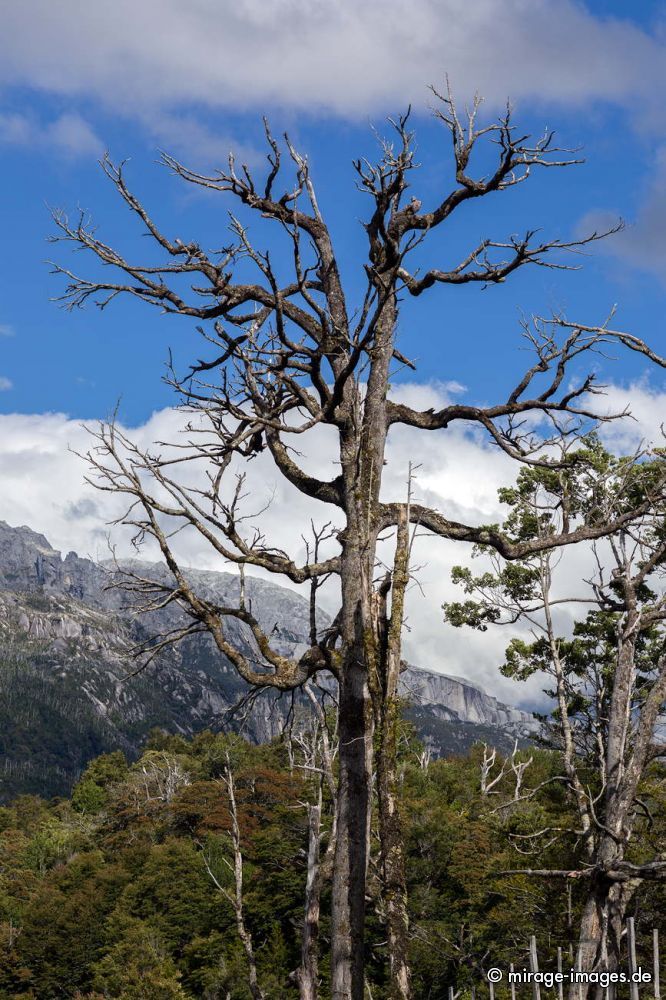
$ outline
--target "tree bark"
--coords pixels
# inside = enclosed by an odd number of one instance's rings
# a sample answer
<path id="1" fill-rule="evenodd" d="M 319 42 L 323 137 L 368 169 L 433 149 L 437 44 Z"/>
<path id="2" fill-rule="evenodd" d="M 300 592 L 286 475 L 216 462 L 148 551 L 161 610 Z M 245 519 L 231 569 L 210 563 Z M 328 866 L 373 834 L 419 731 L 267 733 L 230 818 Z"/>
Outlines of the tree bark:
<path id="1" fill-rule="evenodd" d="M 364 1000 L 364 956 L 365 892 L 370 830 L 372 768 L 371 754 L 373 725 L 365 666 L 361 651 L 352 649 L 341 673 L 339 689 L 339 771 L 337 817 L 337 832 L 332 893 L 332 1000 Z"/>
<path id="2" fill-rule="evenodd" d="M 403 833 L 398 801 L 397 738 L 399 717 L 398 704 L 394 701 L 387 708 L 382 724 L 382 729 L 377 754 L 377 777 L 383 894 L 386 911 L 390 983 L 389 1000 L 409 1000 L 411 996 L 411 973 L 409 961 L 409 926 Z"/>
<path id="3" fill-rule="evenodd" d="M 580 969 L 585 972 L 596 971 L 616 971 L 620 968 L 622 927 L 624 923 L 629 896 L 622 884 L 612 883 L 608 878 L 595 876 L 584 904 L 580 927 L 578 952 Z M 582 983 L 571 987 L 570 996 L 585 998 L 591 990 L 588 984 Z M 603 990 L 594 988 L 594 995 L 600 998 Z"/>
<path id="4" fill-rule="evenodd" d="M 308 847 L 306 887 L 304 913 L 304 923 L 301 952 L 302 958 L 298 977 L 300 1000 L 318 1000 L 318 948 L 320 905 L 320 887 L 321 879 L 320 856 L 321 818 L 322 796 L 320 787 L 318 802 L 308 807 Z"/>
<path id="5" fill-rule="evenodd" d="M 365 894 L 371 826 L 374 718 L 371 690 L 379 673 L 381 652 L 376 631 L 374 581 L 377 539 L 380 530 L 379 499 L 387 432 L 386 399 L 396 317 L 396 295 L 390 294 L 376 323 L 375 340 L 365 396 L 356 388 L 345 399 L 345 424 L 339 437 L 347 516 L 341 560 L 342 610 L 342 659 L 339 677 L 339 774 L 337 810 L 337 836 L 333 880 L 332 919 L 332 1000 L 363 1000 L 365 988 L 364 967 Z"/>
<path id="6" fill-rule="evenodd" d="M 407 901 L 406 865 L 403 832 L 399 806 L 398 744 L 400 717 L 398 695 L 398 687 L 401 668 L 401 648 L 405 593 L 409 578 L 409 494 L 411 490 L 411 470 L 408 485 L 408 502 L 401 510 L 398 522 L 393 570 L 390 578 L 391 594 L 391 614 L 386 616 L 386 595 L 380 587 L 378 615 L 378 637 L 380 649 L 380 675 L 375 690 L 375 716 L 378 730 L 377 749 L 377 782 L 383 899 L 385 904 L 389 958 L 389 1000 L 410 1000 L 412 994 L 409 955 L 409 923 Z M 388 579 L 384 588 L 388 593 Z"/>

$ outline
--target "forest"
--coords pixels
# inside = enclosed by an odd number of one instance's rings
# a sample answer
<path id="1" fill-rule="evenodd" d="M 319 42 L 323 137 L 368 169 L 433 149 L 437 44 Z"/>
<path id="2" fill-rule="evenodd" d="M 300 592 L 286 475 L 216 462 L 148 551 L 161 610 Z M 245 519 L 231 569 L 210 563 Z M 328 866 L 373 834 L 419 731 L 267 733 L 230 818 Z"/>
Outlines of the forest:
<path id="1" fill-rule="evenodd" d="M 0 995 L 4 998 L 124 998 L 232 1000 L 297 997 L 304 925 L 311 808 L 323 790 L 321 837 L 323 866 L 319 972 L 325 984 L 329 975 L 329 883 L 325 849 L 330 833 L 332 804 L 312 751 L 320 735 L 314 728 L 300 736 L 257 747 L 239 737 L 205 732 L 190 741 L 155 731 L 140 759 L 130 764 L 120 752 L 101 755 L 89 765 L 67 800 L 21 796 L 0 812 Z M 488 968 L 526 965 L 530 935 L 537 935 L 543 967 L 553 968 L 556 946 L 573 956 L 584 890 L 580 879 L 548 879 L 507 873 L 526 866 L 529 837 L 545 827 L 567 831 L 540 849 L 539 864 L 556 869 L 576 868 L 578 847 L 572 807 L 560 781 L 558 755 L 547 749 L 521 750 L 504 760 L 480 744 L 466 758 L 432 760 L 406 723 L 400 733 L 399 751 L 411 927 L 410 954 L 415 995 L 425 998 L 445 997 L 450 986 L 469 997 Z M 374 816 L 368 889 L 367 994 L 378 1000 L 387 995 L 385 914 L 381 897 L 376 820 Z M 645 778 L 643 794 L 652 804 L 653 821 L 645 820 L 628 856 L 637 862 L 666 850 L 663 767 L 655 764 Z M 632 899 L 640 955 L 647 967 L 652 928 L 665 922 L 666 898 L 663 883 L 643 881 Z M 242 927 L 250 939 L 257 983 L 252 990 L 247 950 L 238 929 L 234 867 L 234 814 L 242 863 Z M 495 995 L 508 996 L 508 987 L 500 983 Z"/>

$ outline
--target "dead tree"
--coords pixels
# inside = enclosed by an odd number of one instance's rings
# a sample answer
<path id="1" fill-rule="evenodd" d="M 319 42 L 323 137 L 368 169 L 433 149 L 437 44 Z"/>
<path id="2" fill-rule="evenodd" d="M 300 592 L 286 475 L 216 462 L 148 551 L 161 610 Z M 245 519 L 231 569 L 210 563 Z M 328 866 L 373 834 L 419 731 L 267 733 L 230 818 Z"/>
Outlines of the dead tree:
<path id="1" fill-rule="evenodd" d="M 579 867 L 571 870 L 521 869 L 533 876 L 580 879 L 585 888 L 577 954 L 583 971 L 618 969 L 622 929 L 629 901 L 643 880 L 666 879 L 666 860 L 661 856 L 634 864 L 626 854 L 652 823 L 650 805 L 640 790 L 651 763 L 666 752 L 659 720 L 666 704 L 666 596 L 664 591 L 666 487 L 663 452 L 615 460 L 594 440 L 580 443 L 578 467 L 555 474 L 531 470 L 522 472 L 515 489 L 504 492 L 516 529 L 524 533 L 562 526 L 579 503 L 593 504 L 595 518 L 602 519 L 624 497 L 628 505 L 649 500 L 649 506 L 634 523 L 617 528 L 605 540 L 593 543 L 594 574 L 571 595 L 558 582 L 558 561 L 551 550 L 507 567 L 493 557 L 491 570 L 475 578 L 468 569 L 457 569 L 454 575 L 473 599 L 447 605 L 447 618 L 456 625 L 521 624 L 529 626 L 533 641 L 515 639 L 508 645 L 504 673 L 522 680 L 539 670 L 553 678 L 556 708 L 549 726 L 550 741 L 562 757 L 561 779 L 570 794 L 577 822 L 569 829 L 547 827 L 520 837 L 524 853 L 536 854 L 564 835 L 579 855 Z M 579 606 L 589 610 L 567 636 L 563 609 L 573 616 Z M 531 798 L 536 790 L 521 790 L 517 783 L 515 800 Z"/>
<path id="2" fill-rule="evenodd" d="M 494 747 L 489 749 L 487 744 L 483 743 L 483 757 L 481 762 L 480 775 L 480 792 L 482 796 L 486 796 L 499 793 L 495 786 L 499 784 L 503 778 L 506 772 L 506 762 L 503 762 L 498 772 L 491 777 L 492 772 L 497 760 L 497 749 Z"/>
<path id="3" fill-rule="evenodd" d="M 295 740 L 300 749 L 303 762 L 299 765 L 307 772 L 316 775 L 316 802 L 307 802 L 308 828 L 307 867 L 304 910 L 304 923 L 301 947 L 301 965 L 296 975 L 301 1000 L 317 1000 L 319 993 L 319 932 L 322 883 L 331 875 L 335 850 L 336 831 L 335 806 L 337 795 L 337 786 L 334 771 L 334 761 L 337 751 L 329 736 L 326 717 L 320 701 L 309 682 L 305 683 L 304 690 L 312 705 L 315 723 L 310 731 L 297 734 Z M 322 860 L 321 853 L 323 796 L 324 785 L 327 788 L 333 808 L 333 817 L 326 850 Z"/>
<path id="4" fill-rule="evenodd" d="M 253 939 L 245 919 L 243 880 L 243 858 L 235 790 L 235 783 L 228 752 L 227 753 L 223 780 L 226 790 L 231 824 L 229 834 L 232 846 L 233 864 L 223 859 L 233 874 L 233 889 L 229 890 L 220 881 L 214 871 L 208 858 L 204 852 L 203 856 L 206 869 L 216 887 L 224 896 L 233 908 L 238 936 L 245 954 L 248 970 L 248 984 L 253 1000 L 266 1000 L 266 996 L 259 984 Z"/>
<path id="5" fill-rule="evenodd" d="M 494 747 L 489 749 L 487 744 L 483 744 L 483 754 L 480 771 L 480 792 L 483 797 L 500 794 L 500 784 L 509 773 L 513 776 L 513 800 L 518 801 L 521 797 L 521 793 L 525 772 L 533 762 L 533 756 L 521 762 L 518 757 L 518 741 L 515 740 L 511 755 L 503 760 L 498 771 L 492 775 L 493 769 L 497 761 L 497 751 Z"/>
<path id="6" fill-rule="evenodd" d="M 320 858 L 322 795 L 321 785 L 318 785 L 318 802 L 308 804 L 308 842 L 306 888 L 305 892 L 304 923 L 301 948 L 301 966 L 298 973 L 299 993 L 301 1000 L 317 1000 L 319 993 L 319 958 L 318 941 L 319 935 L 321 868 Z"/>
<path id="7" fill-rule="evenodd" d="M 369 198 L 364 293 L 359 302 L 348 302 L 331 231 L 320 210 L 308 162 L 286 137 L 281 145 L 266 128 L 269 167 L 262 180 L 230 158 L 228 168 L 203 176 L 165 154 L 163 163 L 185 182 L 227 198 L 243 212 L 277 226 L 287 244 L 279 265 L 251 239 L 246 224 L 231 215 L 231 243 L 216 252 L 166 235 L 127 185 L 124 169 L 104 158 L 103 170 L 165 260 L 142 265 L 103 242 L 84 217 L 73 223 L 58 213 L 56 238 L 106 264 L 102 277 L 83 277 L 60 264 L 54 267 L 67 281 L 62 301 L 72 309 L 94 301 L 102 308 L 123 295 L 200 323 L 211 353 L 183 378 L 171 377 L 190 421 L 181 443 L 141 451 L 115 424 L 100 426 L 91 456 L 96 486 L 128 497 L 127 525 L 156 540 L 174 579 L 170 587 L 139 579 L 127 581 L 151 603 L 178 603 L 191 622 L 163 639 L 164 644 L 205 629 L 248 684 L 285 690 L 298 687 L 320 670 L 332 671 L 339 684 L 340 740 L 337 834 L 332 901 L 332 995 L 335 1000 L 363 1000 L 365 895 L 370 816 L 374 717 L 371 686 L 381 684 L 391 698 L 399 655 L 403 600 L 394 576 L 404 573 L 400 564 L 377 580 L 377 545 L 382 532 L 404 532 L 406 521 L 437 537 L 490 545 L 508 559 L 602 535 L 630 521 L 634 512 L 617 509 L 607 525 L 579 520 L 559 534 L 521 539 L 496 527 L 461 523 L 423 504 L 387 499 L 381 493 L 387 434 L 399 424 L 433 432 L 464 423 L 484 430 L 499 447 L 524 463 L 538 462 L 545 443 L 527 434 L 521 422 L 530 414 L 556 426 L 567 419 L 585 421 L 592 416 L 593 375 L 571 390 L 566 372 L 586 352 L 616 338 L 605 331 L 561 331 L 541 322 L 526 332 L 537 357 L 505 400 L 489 407 L 457 404 L 421 411 L 388 398 L 394 366 L 415 366 L 397 349 L 396 332 L 401 305 L 441 286 L 501 284 L 522 267 L 569 267 L 561 256 L 597 239 L 543 241 L 532 231 L 503 240 L 483 239 L 456 261 L 416 271 L 410 266 L 411 254 L 467 205 L 516 187 L 538 168 L 564 167 L 578 161 L 555 145 L 551 132 L 533 140 L 516 129 L 509 110 L 495 124 L 478 124 L 479 101 L 462 117 L 449 94 L 436 95 L 435 115 L 452 140 L 454 182 L 428 210 L 407 194 L 417 165 L 407 114 L 391 123 L 395 140 L 383 142 L 377 163 L 359 160 L 354 164 L 360 188 Z M 277 651 L 248 606 L 220 606 L 196 592 L 174 554 L 170 532 L 185 525 L 199 533 L 222 559 L 238 566 L 256 567 L 303 585 L 333 574 L 340 583 L 340 608 L 332 626 L 312 636 L 308 650 L 296 661 Z M 324 504 L 337 532 L 329 556 L 300 562 L 243 520 L 243 477 L 228 486 L 239 466 L 264 450 L 280 475 L 310 500 Z M 333 430 L 336 473 L 331 479 L 316 478 L 300 465 L 294 446 L 320 424 Z M 257 656 L 251 660 L 231 642 L 224 625 L 231 617 L 244 624 L 256 642 Z M 488 141 L 497 156 L 489 174 L 473 176 L 473 152 Z M 205 468 L 206 486 L 187 484 L 187 470 Z M 406 1000 L 410 988 L 394 977 L 391 995 Z M 378 629 L 378 603 L 386 602 L 385 644 Z M 403 951 L 408 940 L 404 925 L 391 932 Z M 407 967 L 407 954 L 396 956 L 395 969 Z M 294 177 L 285 180 L 285 162 Z"/>

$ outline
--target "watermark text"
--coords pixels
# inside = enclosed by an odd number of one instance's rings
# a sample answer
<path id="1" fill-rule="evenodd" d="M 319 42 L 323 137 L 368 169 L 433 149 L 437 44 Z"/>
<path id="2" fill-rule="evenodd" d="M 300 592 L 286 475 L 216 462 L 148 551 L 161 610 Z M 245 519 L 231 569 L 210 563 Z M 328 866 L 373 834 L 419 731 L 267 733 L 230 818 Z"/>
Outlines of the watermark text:
<path id="1" fill-rule="evenodd" d="M 611 985 L 632 983 L 639 984 L 648 984 L 652 982 L 652 973 L 639 967 L 632 973 L 621 971 L 608 972 L 602 971 L 584 972 L 575 968 L 560 972 L 542 971 L 533 971 L 526 968 L 520 969 L 513 969 L 505 973 L 501 968 L 492 968 L 487 971 L 486 976 L 488 982 L 496 984 L 504 980 L 511 984 L 538 984 L 543 986 L 547 989 L 551 989 L 563 983 L 600 985 L 603 989 Z"/>

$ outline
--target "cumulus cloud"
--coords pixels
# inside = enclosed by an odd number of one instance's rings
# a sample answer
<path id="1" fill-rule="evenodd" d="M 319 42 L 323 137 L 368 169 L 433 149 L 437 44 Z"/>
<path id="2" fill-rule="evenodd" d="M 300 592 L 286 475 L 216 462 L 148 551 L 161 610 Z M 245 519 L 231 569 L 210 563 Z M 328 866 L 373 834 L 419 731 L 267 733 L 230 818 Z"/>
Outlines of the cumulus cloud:
<path id="1" fill-rule="evenodd" d="M 186 5 L 174 0 L 118 0 L 112 5 L 82 4 L 75 0 L 24 0 L 6 7 L 0 44 L 0 83 L 25 84 L 59 94 L 94 96 L 112 105 L 168 107 L 198 101 L 213 107 L 240 109 L 275 104 L 301 109 L 321 109 L 347 116 L 424 103 L 424 83 L 441 81 L 446 70 L 465 97 L 478 88 L 493 105 L 525 97 L 578 105 L 597 99 L 657 110 L 666 72 L 663 41 L 626 20 L 597 16 L 576 0 L 475 0 L 412 0 L 407 14 L 403 0 L 371 0 L 361 5 L 352 0 L 194 0 Z"/>
<path id="2" fill-rule="evenodd" d="M 109 533 L 120 555 L 134 555 L 128 531 L 107 524 L 124 512 L 120 497 L 98 491 L 83 480 L 88 468 L 76 453 L 88 450 L 93 442 L 83 426 L 61 414 L 0 416 L 0 517 L 13 525 L 26 524 L 46 535 L 52 544 L 66 552 L 71 549 L 95 559 L 108 557 Z M 524 686 L 502 678 L 497 671 L 510 633 L 494 629 L 481 633 L 444 626 L 441 603 L 461 596 L 450 580 L 451 567 L 470 558 L 470 546 L 428 538 L 417 538 L 413 555 L 419 586 L 412 586 L 408 596 L 405 653 L 410 662 L 447 673 L 467 677 L 508 702 L 533 705 L 542 701 L 542 683 L 537 677 Z M 474 524 L 496 522 L 502 517 L 496 488 L 513 480 L 516 469 L 509 459 L 484 439 L 465 432 L 462 426 L 453 426 L 446 431 L 424 434 L 407 427 L 393 427 L 389 435 L 383 497 L 388 500 L 405 497 L 409 463 L 418 466 L 415 492 L 418 500 L 436 507 L 452 518 Z M 320 523 L 331 516 L 330 509 L 313 503 L 289 486 L 276 472 L 265 452 L 246 464 L 247 512 L 263 511 L 258 520 L 267 537 L 302 561 L 305 556 L 303 537 L 312 516 Z M 637 441 L 655 439 L 666 396 L 644 384 L 627 388 L 611 387 L 608 409 L 621 409 L 629 401 L 636 419 L 608 430 L 618 448 L 633 448 Z M 300 461 L 310 473 L 329 478 L 335 474 L 330 428 L 316 428 L 299 443 Z M 128 433 L 141 447 L 149 447 L 155 440 L 176 440 L 183 425 L 183 414 L 167 408 Z M 214 570 L 230 569 L 199 536 L 183 532 L 174 537 L 174 547 L 183 564 Z M 592 571 L 590 551 L 580 546 L 565 553 L 558 573 L 564 593 L 575 594 Z M 413 385 L 400 387 L 401 398 L 411 406 L 443 406 L 455 387 Z M 329 611 L 335 611 L 335 594 L 331 587 L 325 597 Z M 146 558 L 157 558 L 149 546 L 141 554 Z M 391 558 L 389 544 L 384 557 Z"/>
<path id="3" fill-rule="evenodd" d="M 607 413 L 621 413 L 627 410 L 631 412 L 631 418 L 611 422 L 604 425 L 601 434 L 604 441 L 610 449 L 618 453 L 631 454 L 639 450 L 664 446 L 664 415 L 666 411 L 666 390 L 660 390 L 643 379 L 625 386 L 611 385 L 607 390 L 604 406 Z"/>
<path id="4" fill-rule="evenodd" d="M 98 155 L 103 149 L 103 144 L 90 125 L 78 113 L 72 112 L 63 113 L 51 121 L 44 122 L 29 114 L 10 112 L 0 113 L 0 143 L 21 147 L 38 148 L 70 157 L 85 155 Z"/>
<path id="5" fill-rule="evenodd" d="M 107 525 L 124 511 L 120 497 L 99 492 L 84 481 L 86 466 L 75 453 L 87 450 L 92 442 L 82 425 L 60 414 L 0 416 L 0 479 L 3 483 L 0 517 L 13 525 L 26 524 L 43 533 L 56 547 L 96 558 L 107 558 L 109 530 L 120 555 L 134 554 L 128 532 Z M 418 497 L 474 524 L 499 518 L 495 487 L 513 474 L 508 459 L 481 441 L 473 441 L 457 430 L 427 439 L 406 427 L 391 432 L 385 472 L 385 498 L 402 499 L 405 495 L 409 461 L 420 465 L 416 487 Z M 419 579 L 422 589 L 414 587 L 409 596 L 407 654 L 411 661 L 451 673 L 466 675 L 514 701 L 529 694 L 498 678 L 496 667 L 502 647 L 503 639 L 445 630 L 440 605 L 449 591 L 450 567 L 464 556 L 459 546 L 417 540 L 414 558 L 420 564 Z M 330 516 L 330 510 L 313 504 L 278 476 L 269 459 L 263 453 L 247 465 L 247 511 L 265 509 L 259 520 L 267 535 L 302 560 L 305 555 L 302 536 L 312 515 L 320 522 Z M 303 464 L 311 472 L 328 478 L 335 474 L 328 428 L 318 428 L 299 444 Z M 156 440 L 175 440 L 182 425 L 182 414 L 169 409 L 154 414 L 145 424 L 130 431 L 131 437 L 144 448 Z M 216 570 L 229 569 L 197 535 L 182 533 L 174 539 L 178 555 L 185 564 Z M 448 396 L 444 388 L 411 386 L 404 390 L 404 399 L 414 405 L 440 405 Z M 335 593 L 326 594 L 329 610 L 334 610 Z M 147 559 L 157 555 L 149 547 L 142 553 Z"/>

